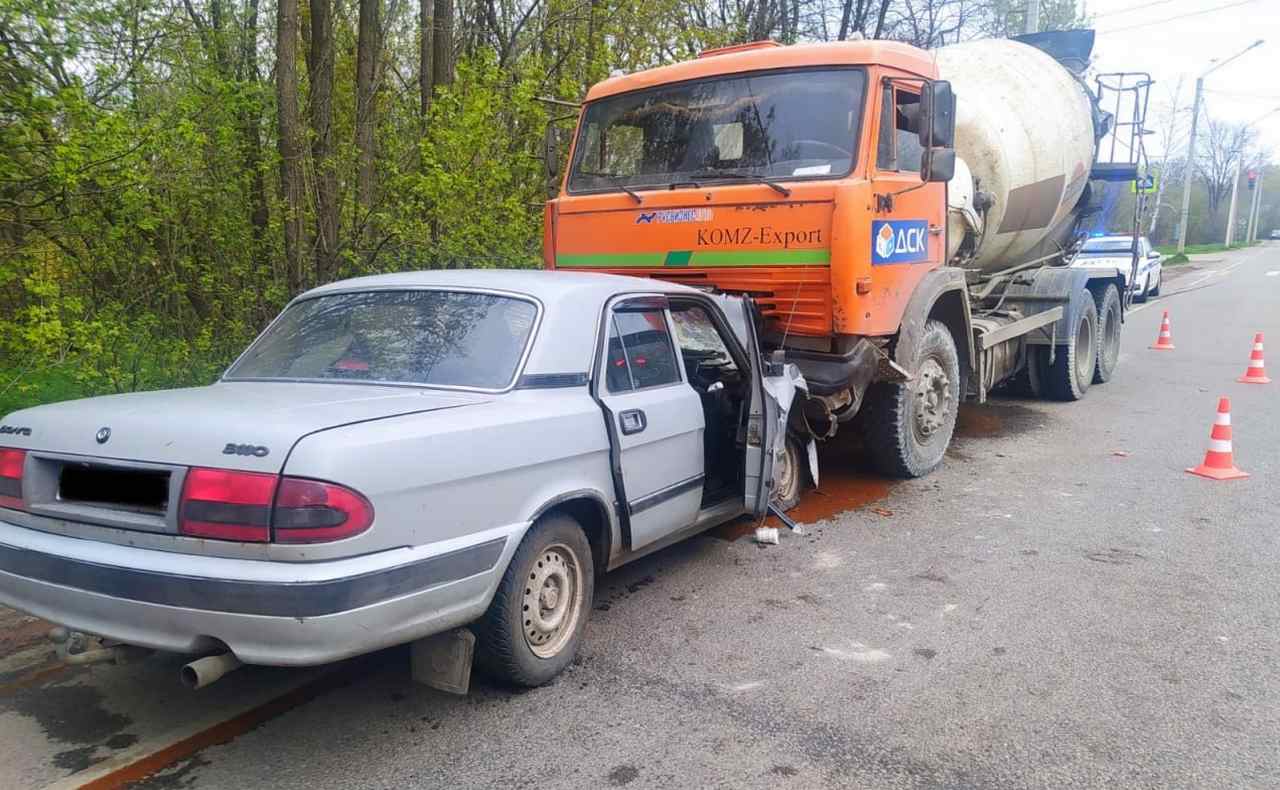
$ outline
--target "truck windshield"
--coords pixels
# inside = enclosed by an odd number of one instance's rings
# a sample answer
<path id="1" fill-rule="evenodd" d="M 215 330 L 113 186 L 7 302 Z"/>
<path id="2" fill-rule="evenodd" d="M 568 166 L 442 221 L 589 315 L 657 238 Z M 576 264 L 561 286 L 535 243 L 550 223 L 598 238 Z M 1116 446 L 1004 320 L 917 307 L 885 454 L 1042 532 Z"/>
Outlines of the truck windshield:
<path id="1" fill-rule="evenodd" d="M 766 72 L 686 82 L 618 95 L 595 101 L 586 106 L 569 181 L 570 192 L 657 188 L 760 177 L 778 180 L 843 176 L 853 169 L 865 89 L 865 72 L 850 67 Z"/>
<path id="2" fill-rule="evenodd" d="M 322 380 L 397 383 L 502 390 L 512 383 L 530 338 L 537 310 L 532 301 L 493 294 L 456 291 L 412 290 L 343 293 L 309 299 L 290 306 L 228 371 L 225 380 Z"/>

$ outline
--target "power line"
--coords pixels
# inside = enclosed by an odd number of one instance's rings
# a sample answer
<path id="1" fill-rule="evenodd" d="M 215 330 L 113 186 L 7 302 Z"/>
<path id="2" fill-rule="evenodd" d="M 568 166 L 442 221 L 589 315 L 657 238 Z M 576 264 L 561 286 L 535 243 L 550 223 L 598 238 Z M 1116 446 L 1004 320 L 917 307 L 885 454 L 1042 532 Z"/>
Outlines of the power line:
<path id="1" fill-rule="evenodd" d="M 1092 15 L 1096 19 L 1118 15 L 1127 13 L 1173 2 L 1177 2 L 1179 0 L 1153 0 L 1155 1 Z"/>
<path id="2" fill-rule="evenodd" d="M 1238 1 L 1161 19 L 1098 32 L 1098 35 L 1105 35 L 1148 27 L 1186 18 L 1202 15 L 1257 2 L 1257 0 L 1236 0 Z"/>

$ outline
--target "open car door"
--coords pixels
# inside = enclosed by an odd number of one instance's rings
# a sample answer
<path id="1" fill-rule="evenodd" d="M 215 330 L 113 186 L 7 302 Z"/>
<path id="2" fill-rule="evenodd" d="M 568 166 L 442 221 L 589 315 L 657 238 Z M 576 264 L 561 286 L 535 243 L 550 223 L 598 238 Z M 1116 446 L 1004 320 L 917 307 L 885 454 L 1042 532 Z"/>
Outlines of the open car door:
<path id="1" fill-rule="evenodd" d="M 778 459 L 785 453 L 788 418 L 798 390 L 808 391 L 803 376 L 795 365 L 767 359 L 759 343 L 754 303 L 749 298 L 722 294 L 712 294 L 751 361 L 751 397 L 745 437 L 745 507 L 759 519 L 765 516 L 777 486 L 776 469 Z"/>

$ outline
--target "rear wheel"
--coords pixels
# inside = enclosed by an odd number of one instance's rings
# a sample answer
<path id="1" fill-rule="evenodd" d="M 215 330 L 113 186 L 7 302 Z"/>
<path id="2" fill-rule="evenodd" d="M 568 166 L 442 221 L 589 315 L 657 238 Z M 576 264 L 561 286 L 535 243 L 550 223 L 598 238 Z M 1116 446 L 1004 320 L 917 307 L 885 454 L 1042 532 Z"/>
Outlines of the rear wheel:
<path id="1" fill-rule="evenodd" d="M 1099 340 L 1096 365 L 1092 378 L 1092 383 L 1098 384 L 1107 382 L 1112 378 L 1117 367 L 1120 348 L 1121 318 L 1121 307 L 1119 294 L 1115 285 L 1108 285 L 1096 302 L 1098 314 L 1098 334 Z"/>
<path id="2" fill-rule="evenodd" d="M 912 367 L 913 380 L 901 383 L 878 383 L 869 388 L 865 402 L 857 417 L 873 463 L 880 471 L 891 476 L 914 478 L 928 474 L 941 463 L 954 431 L 961 385 L 958 355 L 954 341 L 947 327 L 941 321 L 931 320 L 926 323 Z"/>
<path id="3" fill-rule="evenodd" d="M 1067 344 L 1058 346 L 1050 364 L 1050 347 L 1039 347 L 1032 349 L 1036 357 L 1034 361 L 1038 366 L 1038 378 L 1043 392 L 1051 398 L 1068 401 L 1078 400 L 1083 397 L 1093 380 L 1097 358 L 1098 318 L 1097 308 L 1091 293 L 1086 291 L 1079 299 L 1080 307 L 1074 314 L 1074 323 L 1070 330 Z"/>
<path id="4" fill-rule="evenodd" d="M 533 687 L 547 683 L 567 667 L 576 653 L 592 603 L 594 575 L 590 546 L 580 525 L 567 515 L 553 515 L 539 520 L 528 532 L 510 562 L 488 611 L 475 627 L 477 638 L 477 661 L 481 669 L 497 680 L 519 686 Z"/>

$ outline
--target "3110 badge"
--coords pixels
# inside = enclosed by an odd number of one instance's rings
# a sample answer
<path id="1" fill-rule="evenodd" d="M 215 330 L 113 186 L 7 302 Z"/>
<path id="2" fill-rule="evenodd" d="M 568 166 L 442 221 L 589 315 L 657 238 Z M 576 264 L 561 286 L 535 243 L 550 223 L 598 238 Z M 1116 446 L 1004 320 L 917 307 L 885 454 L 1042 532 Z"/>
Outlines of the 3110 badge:
<path id="1" fill-rule="evenodd" d="M 872 265 L 924 262 L 928 257 L 928 235 L 927 220 L 875 220 L 872 224 Z"/>

